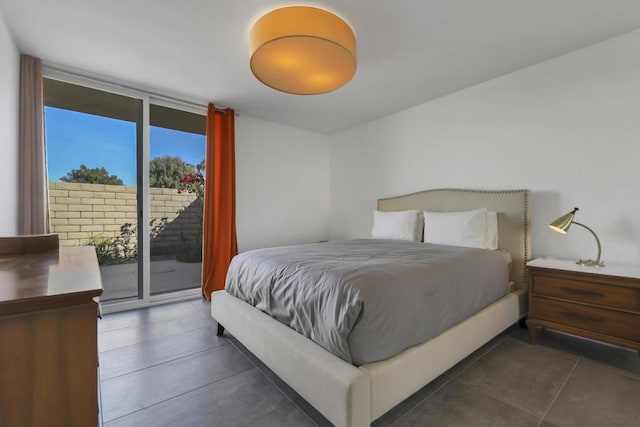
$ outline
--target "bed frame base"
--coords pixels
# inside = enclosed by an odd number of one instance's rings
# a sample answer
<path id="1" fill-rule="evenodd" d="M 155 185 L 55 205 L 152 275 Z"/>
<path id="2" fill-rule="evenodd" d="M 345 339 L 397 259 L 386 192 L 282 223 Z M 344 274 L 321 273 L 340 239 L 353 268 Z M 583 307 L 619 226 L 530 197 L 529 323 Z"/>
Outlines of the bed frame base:
<path id="1" fill-rule="evenodd" d="M 397 211 L 411 209 L 438 211 L 464 211 L 482 207 L 498 212 L 499 247 L 509 252 L 513 258 L 510 279 L 513 283 L 507 295 L 479 312 L 425 343 L 412 347 L 389 359 L 356 367 L 338 358 L 310 340 L 245 302 L 230 295 L 225 290 L 212 293 L 211 309 L 213 318 L 219 322 L 218 334 L 226 329 L 250 351 L 337 427 L 365 427 L 509 327 L 526 316 L 526 263 L 531 252 L 529 198 L 529 190 L 498 190 L 434 189 L 397 197 L 378 200 L 378 210 Z"/>
<path id="2" fill-rule="evenodd" d="M 356 367 L 344 361 L 295 331 L 223 290 L 212 293 L 211 314 L 218 323 L 218 331 L 226 329 L 267 366 L 337 427 L 365 427 L 399 403 L 515 323 L 526 314 L 526 291 L 517 289 L 473 316 L 427 342 L 410 348 L 395 356 L 386 360 Z"/>
<path id="3" fill-rule="evenodd" d="M 221 324 L 218 322 L 216 322 L 217 326 L 217 330 L 216 335 L 219 337 L 224 335 L 225 327 Z"/>

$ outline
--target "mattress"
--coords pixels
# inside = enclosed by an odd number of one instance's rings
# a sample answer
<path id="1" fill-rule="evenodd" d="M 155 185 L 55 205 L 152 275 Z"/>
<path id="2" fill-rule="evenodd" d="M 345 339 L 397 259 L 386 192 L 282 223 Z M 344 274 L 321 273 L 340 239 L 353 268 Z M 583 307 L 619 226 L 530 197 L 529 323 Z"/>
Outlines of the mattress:
<path id="1" fill-rule="evenodd" d="M 412 346 L 429 340 L 505 295 L 508 290 L 508 262 L 500 251 L 496 251 L 401 241 L 361 239 L 253 250 L 238 255 L 231 261 L 225 287 L 228 293 L 247 302 L 303 335 L 342 359 L 357 366 L 391 357 Z"/>

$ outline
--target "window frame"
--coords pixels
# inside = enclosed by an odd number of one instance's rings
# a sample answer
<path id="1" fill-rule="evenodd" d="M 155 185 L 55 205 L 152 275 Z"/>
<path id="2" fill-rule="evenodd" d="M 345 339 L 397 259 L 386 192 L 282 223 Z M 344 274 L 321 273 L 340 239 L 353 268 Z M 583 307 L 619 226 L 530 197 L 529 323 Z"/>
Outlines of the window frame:
<path id="1" fill-rule="evenodd" d="M 151 306 L 165 303 L 191 299 L 201 295 L 201 289 L 197 288 L 160 294 L 151 295 L 150 263 L 150 195 L 149 178 L 150 144 L 150 105 L 152 104 L 206 116 L 208 107 L 195 101 L 189 101 L 162 95 L 152 90 L 137 87 L 100 76 L 68 70 L 43 62 L 43 78 L 52 79 L 133 98 L 142 101 L 142 145 L 136 147 L 138 167 L 137 175 L 138 197 L 138 234 L 142 241 L 142 253 L 138 261 L 138 298 L 120 301 L 106 302 L 102 304 L 102 312 L 106 314 Z"/>

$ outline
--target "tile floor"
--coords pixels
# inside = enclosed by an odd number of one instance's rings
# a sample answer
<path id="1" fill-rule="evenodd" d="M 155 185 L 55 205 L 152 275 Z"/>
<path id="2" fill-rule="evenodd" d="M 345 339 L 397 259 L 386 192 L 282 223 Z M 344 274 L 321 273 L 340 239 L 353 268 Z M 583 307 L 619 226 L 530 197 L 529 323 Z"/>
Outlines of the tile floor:
<path id="1" fill-rule="evenodd" d="M 121 426 L 329 426 L 328 422 L 231 336 L 217 337 L 207 301 L 192 300 L 121 313 L 106 315 L 99 323 L 102 411 L 104 425 L 108 427 Z M 527 331 L 514 326 L 503 333 L 374 422 L 372 426 L 530 426 L 537 427 L 640 426 L 640 357 L 634 352 L 548 331 L 538 331 L 538 346 L 529 346 Z"/>

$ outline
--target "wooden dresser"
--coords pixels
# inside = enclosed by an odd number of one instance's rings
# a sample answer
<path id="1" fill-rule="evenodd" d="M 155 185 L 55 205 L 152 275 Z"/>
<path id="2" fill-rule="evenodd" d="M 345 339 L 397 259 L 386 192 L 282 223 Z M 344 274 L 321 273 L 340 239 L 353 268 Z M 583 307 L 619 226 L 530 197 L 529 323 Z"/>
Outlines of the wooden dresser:
<path id="1" fill-rule="evenodd" d="M 640 353 L 640 266 L 608 264 L 603 268 L 581 266 L 572 261 L 545 259 L 537 259 L 527 263 L 529 274 L 529 318 L 527 322 L 530 332 L 531 344 L 535 342 L 535 329 L 539 326 L 634 349 Z"/>
<path id="2" fill-rule="evenodd" d="M 102 292 L 101 278 L 94 247 L 57 248 L 57 235 L 54 246 L 52 236 L 34 236 L 21 238 L 0 238 L 0 427 L 47 426 L 98 426 L 97 335 L 97 298 Z"/>

